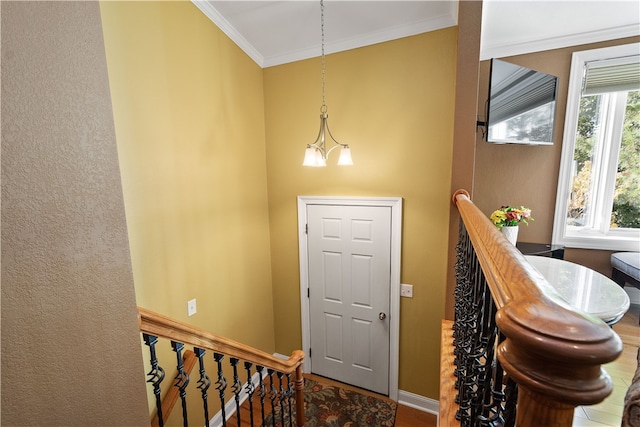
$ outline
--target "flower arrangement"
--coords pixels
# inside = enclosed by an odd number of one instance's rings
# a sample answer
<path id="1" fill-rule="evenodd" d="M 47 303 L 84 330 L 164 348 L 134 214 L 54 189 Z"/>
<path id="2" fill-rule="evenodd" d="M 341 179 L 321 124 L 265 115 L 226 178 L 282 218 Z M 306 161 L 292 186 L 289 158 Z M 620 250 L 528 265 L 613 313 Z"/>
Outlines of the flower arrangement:
<path id="1" fill-rule="evenodd" d="M 500 209 L 496 210 L 491 214 L 490 218 L 499 230 L 506 226 L 518 226 L 521 222 L 527 225 L 529 220 L 533 221 L 534 220 L 531 216 L 531 210 L 522 206 L 521 207 L 503 206 Z"/>

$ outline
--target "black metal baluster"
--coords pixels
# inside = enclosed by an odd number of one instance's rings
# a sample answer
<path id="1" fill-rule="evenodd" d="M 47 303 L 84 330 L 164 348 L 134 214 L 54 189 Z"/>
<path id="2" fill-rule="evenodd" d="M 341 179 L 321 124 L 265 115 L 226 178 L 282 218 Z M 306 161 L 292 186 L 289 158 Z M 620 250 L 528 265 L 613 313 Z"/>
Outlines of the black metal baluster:
<path id="1" fill-rule="evenodd" d="M 231 389 L 234 394 L 234 397 L 236 405 L 236 417 L 238 426 L 241 426 L 240 401 L 240 393 L 242 388 L 242 384 L 239 380 L 237 368 L 239 362 L 239 358 L 234 358 L 230 358 L 230 363 L 233 368 L 233 383 Z"/>
<path id="2" fill-rule="evenodd" d="M 504 427 L 514 427 L 516 420 L 516 406 L 518 395 L 518 390 L 517 385 L 513 379 L 509 377 L 506 384 L 505 389 L 505 395 L 504 418 Z"/>
<path id="3" fill-rule="evenodd" d="M 488 328 L 489 318 L 491 314 L 489 306 L 491 297 L 483 274 L 478 263 L 475 281 L 478 285 L 476 289 L 476 301 L 477 311 L 475 324 L 473 330 L 474 335 L 473 344 L 473 383 L 474 392 L 472 396 L 471 409 L 470 417 L 472 421 L 472 425 L 483 425 L 483 405 L 486 391 L 490 391 L 490 384 L 487 383 L 487 379 L 490 379 L 491 367 L 486 365 L 489 363 L 487 356 L 488 338 Z"/>
<path id="4" fill-rule="evenodd" d="M 277 393 L 275 387 L 273 375 L 275 371 L 272 369 L 266 369 L 270 380 L 270 388 L 269 393 L 271 404 L 272 423 L 272 427 L 276 427 L 276 397 Z"/>
<path id="5" fill-rule="evenodd" d="M 457 259 L 455 267 L 456 275 L 456 284 L 454 290 L 454 317 L 453 328 L 454 361 L 456 381 L 455 388 L 459 389 L 459 379 L 461 363 L 460 347 L 460 342 L 462 338 L 463 292 L 463 287 L 466 281 L 467 273 L 463 255 L 464 252 L 463 225 L 461 221 L 459 236 L 459 242 L 456 247 Z M 459 399 L 457 395 L 456 400 Z"/>
<path id="6" fill-rule="evenodd" d="M 486 314 L 483 320 L 484 330 L 481 336 L 485 337 L 484 364 L 482 368 L 482 372 L 478 379 L 480 392 L 479 401 L 479 419 L 482 425 L 492 425 L 494 421 L 499 415 L 498 407 L 499 409 L 500 402 L 495 399 L 497 395 L 493 392 L 501 385 L 496 384 L 495 353 L 496 339 L 497 329 L 495 325 L 495 307 L 488 286 L 486 288 L 487 295 L 485 299 L 486 304 L 484 309 Z"/>
<path id="7" fill-rule="evenodd" d="M 286 397 L 282 379 L 284 374 L 281 372 L 277 372 L 277 376 L 279 381 L 279 399 L 280 411 L 282 426 L 285 426 L 285 412 L 286 414 L 285 405 L 285 399 Z"/>
<path id="8" fill-rule="evenodd" d="M 463 410 L 463 416 L 462 420 L 464 426 L 474 426 L 473 406 L 475 398 L 476 388 L 476 360 L 478 349 L 477 350 L 476 332 L 478 312 L 478 294 L 479 292 L 477 282 L 478 266 L 475 259 L 472 256 L 469 260 L 469 282 L 465 294 L 466 305 L 463 319 L 465 333 L 463 342 L 464 368 L 465 375 L 462 387 L 464 399 L 461 409 Z"/>
<path id="9" fill-rule="evenodd" d="M 245 389 L 248 395 L 249 408 L 250 420 L 250 427 L 254 427 L 253 401 L 253 396 L 255 391 L 255 387 L 253 383 L 251 373 L 252 363 L 245 361 L 244 366 L 247 373 L 247 381 L 245 387 Z"/>
<path id="10" fill-rule="evenodd" d="M 264 367 L 257 364 L 256 369 L 259 375 L 259 394 L 260 398 L 261 416 L 261 426 L 265 426 L 265 409 L 264 405 L 265 397 L 267 393 L 266 386 L 263 381 L 264 375 L 263 376 Z"/>
<path id="11" fill-rule="evenodd" d="M 463 223 L 461 221 L 459 231 L 459 240 L 461 244 L 457 245 L 456 286 L 456 296 L 454 334 L 455 346 L 454 350 L 456 370 L 455 369 L 457 394 L 456 399 L 459 407 L 456 413 L 456 419 L 460 421 L 462 427 L 469 425 L 469 388 L 470 382 L 469 378 L 470 372 L 469 364 L 470 334 L 470 320 L 473 313 L 473 303 L 471 299 L 473 288 L 471 281 L 473 274 L 470 259 L 470 245 L 469 238 Z"/>
<path id="12" fill-rule="evenodd" d="M 454 312 L 453 340 L 454 348 L 454 374 L 456 378 L 455 387 L 458 391 L 455 398 L 455 402 L 460 406 L 464 400 L 462 383 L 464 382 L 464 357 L 463 353 L 464 349 L 464 325 L 463 321 L 464 313 L 464 289 L 466 286 L 468 274 L 464 254 L 464 245 L 460 243 L 456 248 L 457 252 L 456 273 L 456 286 L 454 292 L 455 299 Z M 459 230 L 459 242 L 465 242 L 464 225 L 461 220 Z M 462 423 L 462 409 L 459 407 L 456 411 L 456 419 Z"/>
<path id="13" fill-rule="evenodd" d="M 508 403 L 508 396 L 518 392 L 515 390 L 509 390 L 509 386 L 504 383 L 504 371 L 497 357 L 495 357 L 494 382 L 492 392 L 493 401 L 492 405 L 495 409 L 495 412 L 493 424 L 499 422 L 501 426 L 505 426 L 509 424 L 508 420 L 509 412 L 507 409 Z M 505 340 L 505 336 L 496 328 L 497 338 L 496 347 Z M 515 410 L 515 401 L 514 401 L 512 410 Z M 511 426 L 516 422 L 513 419 Z M 516 384 L 513 382 L 514 388 Z"/>
<path id="14" fill-rule="evenodd" d="M 495 317 L 496 309 L 488 286 L 483 275 L 483 285 L 485 290 L 484 305 L 483 309 L 486 313 L 483 317 L 481 335 L 484 341 L 484 363 L 478 379 L 478 387 L 479 391 L 478 402 L 478 410 L 477 419 L 481 426 L 492 426 L 499 417 L 500 401 L 496 399 L 495 389 L 502 386 L 496 382 L 496 377 L 495 354 L 497 330 L 495 323 Z"/>
<path id="15" fill-rule="evenodd" d="M 468 320 L 467 333 L 468 331 L 468 353 L 466 359 L 465 369 L 466 373 L 465 382 L 466 409 L 468 420 L 468 425 L 475 426 L 475 407 L 477 388 L 477 368 L 479 348 L 476 326 L 478 322 L 477 317 L 479 315 L 478 304 L 478 289 L 474 286 L 473 291 L 471 308 L 469 314 L 473 314 Z M 476 283 L 474 278 L 473 284 Z M 474 277 L 476 272 L 474 269 Z"/>
<path id="16" fill-rule="evenodd" d="M 224 355 L 219 353 L 214 353 L 214 360 L 217 364 L 217 375 L 216 388 L 218 391 L 221 404 L 222 426 L 226 427 L 225 401 L 224 399 L 225 395 L 225 390 L 227 386 L 227 382 L 224 376 L 222 368 L 222 360 L 224 359 Z"/>
<path id="17" fill-rule="evenodd" d="M 491 297 L 479 262 L 474 252 L 473 257 L 473 267 L 474 275 L 473 279 L 474 289 L 474 303 L 472 309 L 475 314 L 473 324 L 471 325 L 472 343 L 472 349 L 470 385 L 470 412 L 469 416 L 471 426 L 477 426 L 483 425 L 481 418 L 483 393 L 482 382 L 483 377 L 487 375 L 486 361 L 487 337 L 485 336 L 488 319 L 490 314 L 487 306 L 488 301 Z"/>
<path id="18" fill-rule="evenodd" d="M 201 397 L 202 395 L 204 413 L 205 425 L 209 426 L 208 399 L 208 390 L 211 384 L 210 378 L 206 374 L 204 362 L 204 356 L 206 352 L 205 350 L 200 348 L 194 347 L 194 354 L 198 357 L 199 363 L 199 369 L 200 377 L 197 383 L 198 384 L 197 388 L 201 391 Z"/>
<path id="19" fill-rule="evenodd" d="M 162 415 L 161 389 L 160 385 L 164 378 L 165 374 L 163 368 L 159 366 L 155 348 L 158 338 L 155 336 L 142 333 L 145 344 L 150 348 L 150 359 L 151 369 L 147 374 L 148 378 L 147 382 L 152 384 L 155 397 L 158 421 L 160 427 L 164 427 L 163 413 Z"/>
<path id="20" fill-rule="evenodd" d="M 189 383 L 189 375 L 185 372 L 182 353 L 184 346 L 181 342 L 171 341 L 172 350 L 176 353 L 177 361 L 177 374 L 176 374 L 174 386 L 179 389 L 182 406 L 183 427 L 188 427 L 187 405 L 186 400 L 186 388 Z"/>
<path id="21" fill-rule="evenodd" d="M 463 295 L 463 289 L 468 279 L 468 270 L 465 261 L 464 255 L 466 251 L 466 245 L 469 241 L 465 238 L 463 222 L 460 222 L 459 241 L 456 247 L 456 260 L 455 269 L 456 285 L 454 289 L 454 320 L 452 328 L 453 329 L 454 365 L 459 368 L 459 358 L 458 353 L 459 343 L 462 338 L 462 326 L 463 306 L 464 302 Z M 459 376 L 457 367 L 454 371 L 454 376 Z M 458 389 L 457 383 L 455 388 Z"/>
<path id="22" fill-rule="evenodd" d="M 289 415 L 290 424 L 292 427 L 293 423 L 292 402 L 294 394 L 294 389 L 291 380 L 291 373 L 286 374 L 288 388 L 287 389 L 287 399 L 288 403 Z"/>

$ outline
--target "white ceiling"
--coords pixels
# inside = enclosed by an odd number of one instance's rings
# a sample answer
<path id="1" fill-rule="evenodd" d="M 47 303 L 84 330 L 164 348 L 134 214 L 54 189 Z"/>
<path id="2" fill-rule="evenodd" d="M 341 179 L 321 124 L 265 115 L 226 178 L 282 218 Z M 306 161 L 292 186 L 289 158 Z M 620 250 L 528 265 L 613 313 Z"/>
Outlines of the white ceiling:
<path id="1" fill-rule="evenodd" d="M 577 0 L 555 1 L 527 0 L 484 0 L 481 42 L 481 59 L 507 56 L 631 36 L 640 35 L 640 0 Z M 320 0 L 256 1 L 232 0 L 191 0 L 262 68 L 318 56 L 321 52 L 320 12 Z M 454 0 L 437 1 L 433 0 L 386 0 L 325 0 L 325 53 L 329 54 L 457 25 L 458 2 Z"/>

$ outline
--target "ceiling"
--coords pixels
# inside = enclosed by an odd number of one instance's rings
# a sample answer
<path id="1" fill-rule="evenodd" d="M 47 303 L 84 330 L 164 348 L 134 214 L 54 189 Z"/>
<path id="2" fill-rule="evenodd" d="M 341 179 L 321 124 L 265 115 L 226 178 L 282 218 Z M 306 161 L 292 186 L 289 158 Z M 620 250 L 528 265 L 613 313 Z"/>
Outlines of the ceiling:
<path id="1" fill-rule="evenodd" d="M 556 1 L 526 0 L 484 0 L 480 59 L 501 57 L 631 36 L 640 35 L 640 2 L 636 0 L 578 0 Z M 204 13 L 261 67 L 273 66 L 321 55 L 320 1 L 306 0 L 273 1 L 269 0 L 247 1 L 191 0 Z M 326 0 L 324 5 L 325 35 L 325 53 L 329 54 L 457 25 L 458 2 L 454 0 L 437 1 L 433 0 L 386 1 L 374 0 Z"/>

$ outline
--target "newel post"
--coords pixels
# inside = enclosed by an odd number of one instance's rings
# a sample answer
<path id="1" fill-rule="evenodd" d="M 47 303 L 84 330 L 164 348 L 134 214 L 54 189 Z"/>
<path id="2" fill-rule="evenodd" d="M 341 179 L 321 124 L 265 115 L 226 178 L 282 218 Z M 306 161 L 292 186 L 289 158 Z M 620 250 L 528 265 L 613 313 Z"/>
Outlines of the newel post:
<path id="1" fill-rule="evenodd" d="M 613 387 L 611 378 L 600 366 L 616 358 L 622 350 L 622 343 L 619 337 L 604 323 L 594 318 L 589 318 L 560 306 L 551 304 L 545 296 L 537 295 L 535 299 L 524 299 L 517 302 L 511 301 L 496 313 L 496 323 L 507 338 L 498 347 L 498 358 L 505 371 L 518 385 L 518 393 L 516 425 L 520 427 L 530 427 L 547 425 L 571 427 L 575 407 L 599 403 L 611 393 Z"/>
<path id="2" fill-rule="evenodd" d="M 459 391 L 466 406 L 459 408 L 458 414 L 472 420 L 489 417 L 485 412 L 485 401 L 490 401 L 496 390 L 480 395 L 474 386 L 486 380 L 485 371 L 494 367 L 492 357 L 496 355 L 500 366 L 506 374 L 507 381 L 517 384 L 516 426 L 521 427 L 547 426 L 571 427 L 575 407 L 599 403 L 611 393 L 613 387 L 610 377 L 600 366 L 616 359 L 622 351 L 622 342 L 619 336 L 601 320 L 575 310 L 560 297 L 555 289 L 524 257 L 514 246 L 505 240 L 486 215 L 472 203 L 466 190 L 457 190 L 452 199 L 461 216 L 461 238 L 457 248 L 459 262 L 456 266 L 456 313 L 454 342 L 464 364 L 455 368 L 463 387 Z M 500 335 L 499 341 L 492 334 L 486 334 L 490 339 L 476 339 L 486 331 L 493 333 L 496 325 Z M 498 394 L 502 391 L 502 375 L 497 382 Z M 495 353 L 491 353 L 495 341 L 499 342 Z M 506 413 L 511 411 L 505 406 L 501 409 Z M 482 370 L 475 369 L 483 363 Z M 469 393 L 473 399 L 466 399 Z"/>
<path id="3" fill-rule="evenodd" d="M 574 413 L 576 406 L 556 401 L 543 394 L 533 392 L 525 387 L 520 386 L 518 390 L 518 399 L 516 417 L 516 425 L 525 427 L 532 426 L 572 426 Z"/>

